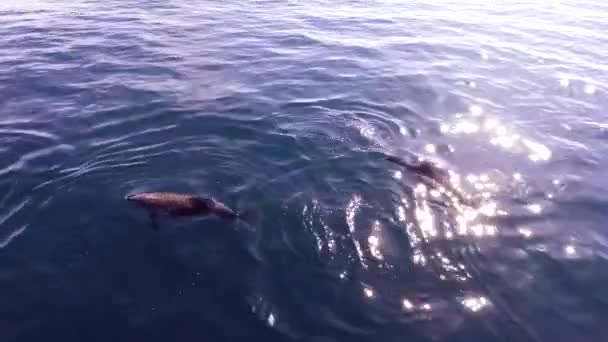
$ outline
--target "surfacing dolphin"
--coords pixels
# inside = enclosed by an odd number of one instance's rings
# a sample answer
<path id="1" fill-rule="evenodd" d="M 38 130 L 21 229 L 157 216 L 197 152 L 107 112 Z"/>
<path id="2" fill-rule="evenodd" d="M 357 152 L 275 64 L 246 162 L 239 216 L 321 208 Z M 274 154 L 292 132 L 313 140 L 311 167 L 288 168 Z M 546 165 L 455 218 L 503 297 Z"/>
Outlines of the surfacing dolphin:
<path id="1" fill-rule="evenodd" d="M 125 199 L 138 204 L 147 209 L 152 220 L 155 229 L 157 229 L 157 219 L 159 215 L 164 213 L 174 217 L 185 216 L 206 216 L 211 215 L 225 219 L 235 219 L 240 218 L 240 215 L 222 203 L 210 197 L 203 197 L 195 194 L 168 192 L 144 192 L 126 195 Z"/>
<path id="2" fill-rule="evenodd" d="M 477 204 L 455 187 L 450 179 L 450 175 L 446 170 L 442 169 L 430 161 L 420 161 L 416 163 L 409 162 L 395 156 L 387 156 L 386 160 L 401 166 L 421 177 L 425 180 L 425 183 L 435 188 L 442 187 L 447 190 L 461 203 L 468 206 L 474 206 Z"/>

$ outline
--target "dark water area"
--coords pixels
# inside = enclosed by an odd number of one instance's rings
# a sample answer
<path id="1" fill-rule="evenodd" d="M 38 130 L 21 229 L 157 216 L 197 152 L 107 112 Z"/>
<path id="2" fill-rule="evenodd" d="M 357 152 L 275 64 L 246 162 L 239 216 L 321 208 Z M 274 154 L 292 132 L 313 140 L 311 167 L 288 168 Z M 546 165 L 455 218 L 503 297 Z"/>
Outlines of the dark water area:
<path id="1" fill-rule="evenodd" d="M 416 341 L 606 341 L 608 337 L 608 180 L 608 99 L 608 5 L 601 1 L 341 1 L 42 1 L 0 3 L 0 341 Z M 143 191 L 183 191 L 212 196 L 251 217 L 250 222 L 229 222 L 210 217 L 161 219 L 159 231 L 152 230 L 146 212 L 124 201 L 125 194 Z M 385 161 L 386 155 L 430 159 L 451 172 L 453 183 L 477 202 L 473 207 L 447 201 L 445 189 L 429 187 L 411 172 Z"/>

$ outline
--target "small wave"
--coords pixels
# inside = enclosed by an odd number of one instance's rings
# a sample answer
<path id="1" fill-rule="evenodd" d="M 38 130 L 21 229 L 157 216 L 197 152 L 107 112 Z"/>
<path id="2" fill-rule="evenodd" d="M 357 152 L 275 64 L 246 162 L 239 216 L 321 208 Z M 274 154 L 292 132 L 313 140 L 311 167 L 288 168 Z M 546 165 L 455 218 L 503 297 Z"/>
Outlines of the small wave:
<path id="1" fill-rule="evenodd" d="M 1 216 L 0 217 L 0 226 L 2 225 L 11 218 L 24 208 L 29 201 L 28 199 L 27 199 L 14 206 L 6 213 Z"/>
<path id="2" fill-rule="evenodd" d="M 0 227 L 6 227 L 8 222 L 21 212 L 30 201 L 30 199 L 26 199 L 9 208 L 8 210 L 0 215 Z M 20 235 L 24 232 L 28 225 L 29 224 L 24 224 L 18 228 L 11 231 L 0 241 L 0 249 L 5 247 L 15 238 Z M 7 203 L 6 203 L 11 195 L 14 194 L 14 190 L 11 189 L 6 195 L 3 199 L 1 203 L 3 208 L 7 208 Z"/>
<path id="3" fill-rule="evenodd" d="M 49 156 L 62 151 L 70 151 L 74 150 L 74 147 L 66 144 L 59 145 L 41 149 L 27 153 L 19 158 L 17 161 L 7 166 L 0 170 L 0 176 L 3 176 L 12 172 L 17 171 L 23 170 L 27 169 L 30 164 L 37 159 Z"/>
<path id="4" fill-rule="evenodd" d="M 58 141 L 59 137 L 52 133 L 38 130 L 30 129 L 0 129 L 0 135 L 20 135 L 29 136 L 46 139 L 54 141 Z M 7 124 L 13 124 L 13 122 L 7 122 Z"/>
<path id="5" fill-rule="evenodd" d="M 114 170 L 116 171 L 123 168 L 130 168 L 134 166 L 138 166 L 147 165 L 147 161 L 108 161 L 99 161 L 79 166 L 74 168 L 70 168 L 59 171 L 65 175 L 58 177 L 43 182 L 34 186 L 32 190 L 38 190 L 48 186 L 67 181 L 73 181 L 79 179 L 79 178 L 91 173 L 108 170 Z"/>
<path id="6" fill-rule="evenodd" d="M 0 249 L 2 249 L 9 245 L 14 239 L 24 233 L 28 225 L 24 225 L 20 227 L 11 232 L 11 233 L 2 240 L 0 242 Z"/>
<path id="7" fill-rule="evenodd" d="M 98 123 L 94 125 L 89 128 L 89 132 L 93 134 L 98 131 L 110 128 L 120 127 L 129 124 L 133 125 L 135 122 L 143 120 L 148 119 L 156 115 L 152 113 L 143 113 L 145 114 L 133 115 L 135 114 L 122 116 L 119 118 L 102 120 Z M 126 107 L 125 110 L 129 110 Z"/>
<path id="8" fill-rule="evenodd" d="M 150 128 L 120 136 L 103 139 L 96 139 L 90 142 L 90 146 L 97 147 L 117 144 L 126 140 L 130 140 L 136 137 L 147 135 L 153 133 L 158 133 L 174 129 L 179 126 L 176 124 L 171 124 L 159 127 Z"/>

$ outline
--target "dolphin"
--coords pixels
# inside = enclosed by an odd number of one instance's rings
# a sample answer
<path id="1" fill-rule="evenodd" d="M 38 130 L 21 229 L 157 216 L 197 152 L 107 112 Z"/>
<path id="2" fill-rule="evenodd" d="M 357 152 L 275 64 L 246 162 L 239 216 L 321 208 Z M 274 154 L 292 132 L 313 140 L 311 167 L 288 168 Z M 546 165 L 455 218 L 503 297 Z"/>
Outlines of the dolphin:
<path id="1" fill-rule="evenodd" d="M 194 194 L 186 193 L 164 192 L 144 192 L 140 193 L 129 194 L 124 198 L 128 201 L 136 203 L 148 210 L 156 230 L 157 228 L 156 220 L 162 212 L 174 217 L 193 216 L 207 216 L 211 215 L 225 219 L 235 219 L 241 216 L 224 204 L 210 197 L 204 197 Z"/>
<path id="2" fill-rule="evenodd" d="M 419 175 L 427 177 L 442 185 L 449 182 L 449 173 L 446 171 L 440 168 L 433 163 L 425 160 L 421 161 L 416 164 L 408 162 L 398 157 L 392 156 L 388 156 L 386 159 L 389 161 L 401 166 Z"/>
<path id="3" fill-rule="evenodd" d="M 386 160 L 401 166 L 423 178 L 424 182 L 434 188 L 442 187 L 447 190 L 461 203 L 468 206 L 475 206 L 475 203 L 454 186 L 450 179 L 450 175 L 446 170 L 442 169 L 432 162 L 424 160 L 416 163 L 409 162 L 395 156 L 387 156 Z"/>

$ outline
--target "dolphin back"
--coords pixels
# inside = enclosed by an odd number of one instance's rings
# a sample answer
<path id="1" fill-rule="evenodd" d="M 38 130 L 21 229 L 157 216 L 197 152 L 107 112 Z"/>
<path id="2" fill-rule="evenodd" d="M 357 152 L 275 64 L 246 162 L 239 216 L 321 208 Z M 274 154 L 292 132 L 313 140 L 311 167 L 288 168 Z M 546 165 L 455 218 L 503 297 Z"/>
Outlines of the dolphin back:
<path id="1" fill-rule="evenodd" d="M 194 206 L 194 202 L 198 196 L 191 194 L 187 194 L 167 192 L 146 192 L 127 195 L 125 199 L 147 206 L 171 209 L 172 208 L 190 208 Z"/>

